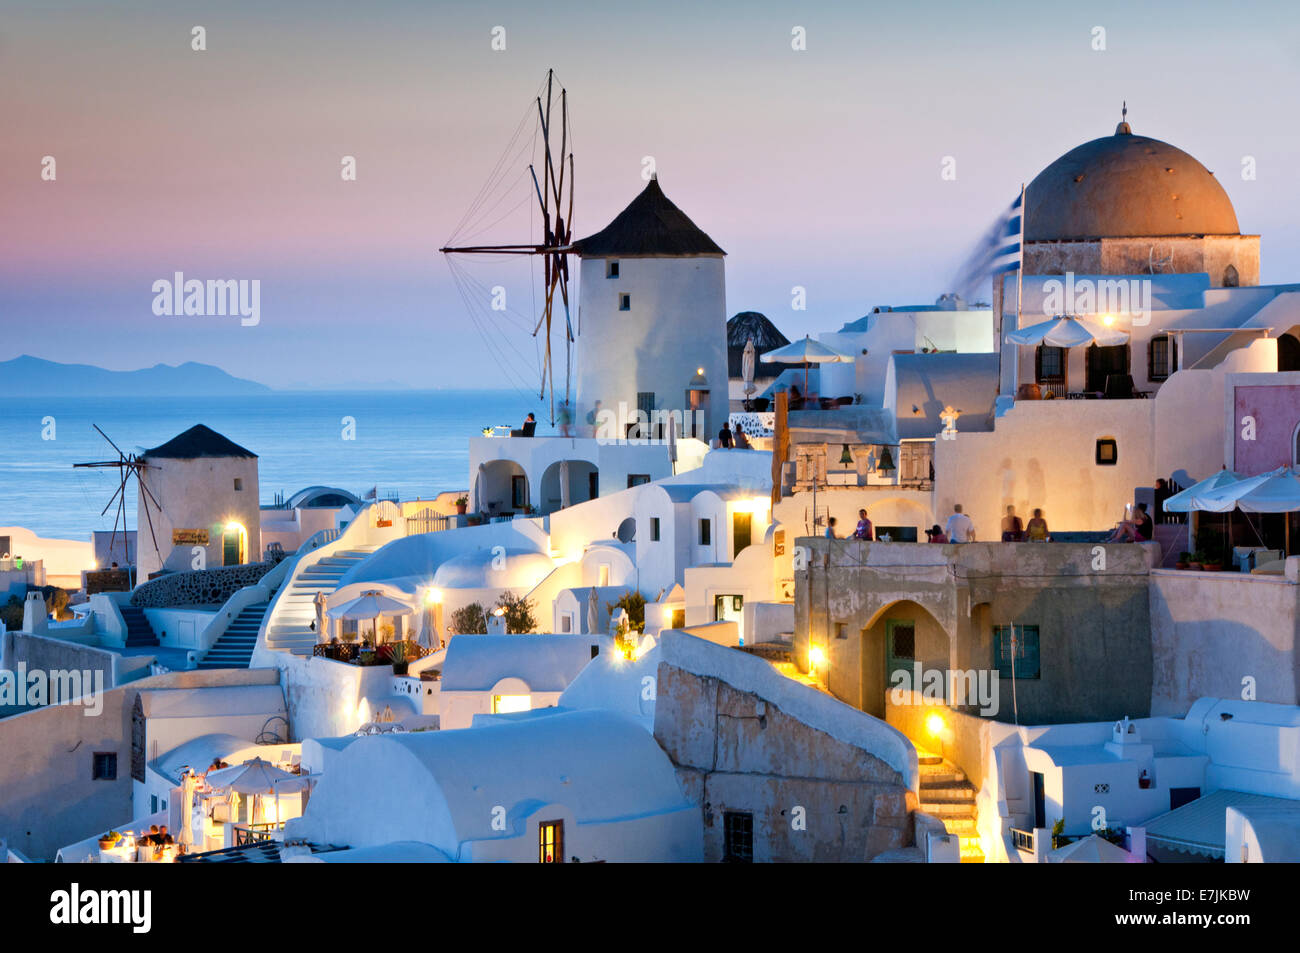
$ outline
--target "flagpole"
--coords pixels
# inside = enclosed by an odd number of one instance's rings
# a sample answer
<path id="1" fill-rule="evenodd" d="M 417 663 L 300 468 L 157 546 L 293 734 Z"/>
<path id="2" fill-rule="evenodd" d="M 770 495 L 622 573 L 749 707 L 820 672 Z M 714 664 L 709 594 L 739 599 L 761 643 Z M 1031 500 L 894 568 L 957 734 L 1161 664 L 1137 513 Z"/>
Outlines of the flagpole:
<path id="1" fill-rule="evenodd" d="M 1027 210 L 1025 204 L 1025 186 L 1022 182 L 1020 202 L 1020 230 L 1018 245 L 1019 260 L 1017 270 L 1017 292 L 1016 331 L 1022 329 L 1022 298 L 1024 263 L 1024 251 L 1027 217 Z M 1014 400 L 1018 386 L 1019 348 L 1014 351 L 1015 361 L 1013 365 L 1012 382 L 1012 395 Z"/>

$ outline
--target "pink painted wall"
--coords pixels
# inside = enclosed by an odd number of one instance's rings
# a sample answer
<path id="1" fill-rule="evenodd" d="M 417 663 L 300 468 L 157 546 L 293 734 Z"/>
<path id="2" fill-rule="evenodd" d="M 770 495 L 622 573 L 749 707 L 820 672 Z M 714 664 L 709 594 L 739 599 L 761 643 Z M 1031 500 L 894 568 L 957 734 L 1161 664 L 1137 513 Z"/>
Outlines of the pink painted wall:
<path id="1" fill-rule="evenodd" d="M 1249 385 L 1234 387 L 1234 469 L 1244 475 L 1255 475 L 1292 463 L 1293 435 L 1300 420 L 1300 385 Z M 1253 417 L 1255 422 L 1255 440 L 1243 439 L 1243 419 L 1246 415 Z"/>

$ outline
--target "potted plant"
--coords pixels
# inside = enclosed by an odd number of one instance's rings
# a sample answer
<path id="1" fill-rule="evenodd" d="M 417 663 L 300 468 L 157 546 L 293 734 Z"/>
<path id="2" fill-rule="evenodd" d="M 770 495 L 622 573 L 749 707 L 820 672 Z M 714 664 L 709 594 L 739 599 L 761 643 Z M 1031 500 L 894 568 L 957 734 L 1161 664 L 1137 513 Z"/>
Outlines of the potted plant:
<path id="1" fill-rule="evenodd" d="M 456 513 L 461 516 L 467 512 L 468 500 L 466 496 L 461 496 L 455 500 Z"/>
<path id="2" fill-rule="evenodd" d="M 1178 557 L 1175 566 L 1177 570 L 1186 570 L 1189 565 L 1191 554 L 1186 551 L 1182 551 Z"/>
<path id="3" fill-rule="evenodd" d="M 407 675 L 410 660 L 408 643 L 403 641 L 391 643 L 388 647 L 387 654 L 393 665 L 394 675 Z"/>
<path id="4" fill-rule="evenodd" d="M 1202 570 L 1207 571 L 1216 572 L 1221 571 L 1223 567 L 1221 558 L 1217 556 L 1208 556 L 1203 560 Z"/>
<path id="5" fill-rule="evenodd" d="M 100 849 L 105 850 L 109 850 L 115 847 L 122 839 L 122 835 L 118 832 L 110 831 L 100 837 L 98 841 Z"/>
<path id="6" fill-rule="evenodd" d="M 1190 554 L 1189 559 L 1189 568 L 1193 570 L 1198 571 L 1202 569 L 1205 555 L 1199 550 Z"/>

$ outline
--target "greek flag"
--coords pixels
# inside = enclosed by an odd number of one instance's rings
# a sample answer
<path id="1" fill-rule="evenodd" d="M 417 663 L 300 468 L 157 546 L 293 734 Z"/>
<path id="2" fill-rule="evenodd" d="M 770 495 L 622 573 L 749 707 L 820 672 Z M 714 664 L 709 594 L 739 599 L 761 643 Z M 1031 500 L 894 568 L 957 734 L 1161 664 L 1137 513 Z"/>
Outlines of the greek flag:
<path id="1" fill-rule="evenodd" d="M 954 284 L 954 290 L 969 300 L 981 293 L 989 277 L 1019 270 L 1022 262 L 1023 204 L 1023 190 L 983 236 L 963 265 Z"/>
<path id="2" fill-rule="evenodd" d="M 1000 232 L 1001 240 L 995 252 L 989 268 L 991 275 L 1017 271 L 1022 265 L 1021 247 L 1023 227 L 1023 192 L 1012 204 L 1000 223 Z"/>

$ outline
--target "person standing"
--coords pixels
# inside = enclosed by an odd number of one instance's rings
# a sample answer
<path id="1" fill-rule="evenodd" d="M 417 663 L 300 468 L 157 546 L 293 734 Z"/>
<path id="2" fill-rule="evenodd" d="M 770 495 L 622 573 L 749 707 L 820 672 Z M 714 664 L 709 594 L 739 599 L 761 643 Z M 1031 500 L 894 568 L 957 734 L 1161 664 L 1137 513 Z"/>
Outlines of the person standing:
<path id="1" fill-rule="evenodd" d="M 947 520 L 945 526 L 945 533 L 949 541 L 953 543 L 959 543 L 974 542 L 976 537 L 973 522 L 970 517 L 963 513 L 962 503 L 954 504 L 953 513 Z"/>
<path id="2" fill-rule="evenodd" d="M 558 413 L 558 419 L 560 435 L 564 437 L 572 437 L 572 431 L 573 415 L 567 400 L 561 403 Z"/>
<path id="3" fill-rule="evenodd" d="M 599 426 L 599 418 L 601 410 L 601 400 L 596 400 L 592 410 L 587 414 L 586 421 L 591 428 L 591 436 L 594 437 L 598 436 L 597 430 Z"/>

